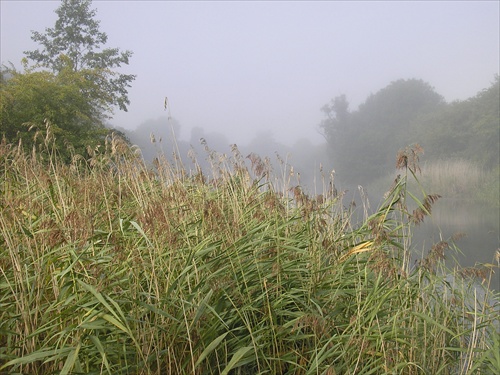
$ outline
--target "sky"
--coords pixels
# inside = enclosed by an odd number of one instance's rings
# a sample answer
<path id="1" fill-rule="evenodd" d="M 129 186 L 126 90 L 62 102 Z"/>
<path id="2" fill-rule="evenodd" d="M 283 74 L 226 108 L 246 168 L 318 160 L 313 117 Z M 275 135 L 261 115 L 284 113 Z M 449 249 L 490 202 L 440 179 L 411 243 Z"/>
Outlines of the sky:
<path id="1" fill-rule="evenodd" d="M 467 99 L 490 86 L 499 70 L 499 1 L 250 1 L 112 1 L 94 0 L 92 4 L 101 28 L 108 36 L 107 46 L 134 51 L 130 63 L 121 70 L 126 73 L 138 75 L 129 91 L 130 104 L 128 112 L 116 111 L 111 124 L 132 130 L 145 121 L 165 116 L 164 99 L 168 96 L 170 115 L 180 123 L 182 139 L 189 139 L 192 128 L 201 127 L 208 133 L 217 132 L 224 134 L 231 143 L 246 143 L 257 137 L 272 137 L 277 141 L 290 144 L 305 137 L 315 144 L 323 142 L 318 125 L 324 117 L 321 107 L 338 95 L 345 94 L 353 111 L 369 96 L 395 80 L 417 78 L 427 82 L 448 101 Z M 3 64 L 10 62 L 20 69 L 24 51 L 37 49 L 38 45 L 31 40 L 31 31 L 42 31 L 54 25 L 59 1 L 34 1 L 0 0 L 1 23 L 0 58 Z"/>

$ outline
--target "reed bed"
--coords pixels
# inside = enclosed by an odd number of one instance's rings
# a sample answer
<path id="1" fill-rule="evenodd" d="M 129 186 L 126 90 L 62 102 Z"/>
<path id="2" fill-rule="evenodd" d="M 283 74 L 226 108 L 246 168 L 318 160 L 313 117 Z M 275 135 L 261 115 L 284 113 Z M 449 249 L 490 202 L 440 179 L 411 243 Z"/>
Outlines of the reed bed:
<path id="1" fill-rule="evenodd" d="M 475 163 L 462 159 L 452 159 L 425 163 L 422 167 L 422 173 L 419 179 L 422 186 L 430 191 L 439 191 L 444 196 L 448 198 L 468 198 L 477 196 L 477 192 L 481 190 L 485 183 L 489 175 L 484 171 Z"/>
<path id="2" fill-rule="evenodd" d="M 151 167 L 144 163 L 138 150 L 128 146 L 118 137 L 110 137 L 101 149 L 91 150 L 88 160 L 76 155 L 68 166 L 60 161 L 48 138 L 29 155 L 16 145 L 0 143 L 0 372 L 15 374 L 447 374 L 494 374 L 500 371 L 500 345 L 498 319 L 499 297 L 487 288 L 477 288 L 477 277 L 488 277 L 473 270 L 450 271 L 442 261 L 450 247 L 447 243 L 436 244 L 418 264 L 410 264 L 411 228 L 425 219 L 438 195 L 423 195 L 421 199 L 406 189 L 407 180 L 416 176 L 415 149 L 403 150 L 397 159 L 401 172 L 378 209 L 358 223 L 352 223 L 353 206 L 345 207 L 329 176 L 323 177 L 324 194 L 311 196 L 293 184 L 293 170 L 282 160 L 282 171 L 271 171 L 268 162 L 252 154 L 244 158 L 235 145 L 229 157 L 206 148 L 211 171 L 202 171 L 195 158 L 187 169 L 177 154 L 170 159 L 160 154 Z M 416 201 L 416 209 L 408 210 L 408 201 Z"/>

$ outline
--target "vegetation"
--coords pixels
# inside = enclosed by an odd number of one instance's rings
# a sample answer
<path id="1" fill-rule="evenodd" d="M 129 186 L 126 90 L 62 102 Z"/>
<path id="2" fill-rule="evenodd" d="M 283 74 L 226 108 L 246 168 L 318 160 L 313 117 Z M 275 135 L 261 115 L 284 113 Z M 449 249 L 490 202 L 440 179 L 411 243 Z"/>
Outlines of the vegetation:
<path id="1" fill-rule="evenodd" d="M 25 53 L 28 58 L 23 60 L 24 72 L 17 71 L 14 67 L 3 67 L 0 73 L 0 137 L 5 137 L 8 143 L 21 143 L 28 151 L 32 149 L 34 134 L 44 137 L 49 122 L 56 137 L 56 145 L 61 153 L 69 163 L 73 151 L 84 156 L 87 146 L 94 147 L 110 132 L 105 128 L 105 122 L 112 116 L 114 105 L 125 111 L 128 103 L 127 89 L 136 76 L 118 73 L 116 69 L 128 62 L 131 51 L 121 52 L 115 48 L 100 49 L 107 40 L 106 34 L 99 31 L 99 22 L 93 18 L 97 12 L 90 10 L 90 0 L 63 0 L 60 7 L 55 11 L 59 16 L 53 29 L 47 29 L 45 35 L 34 31 L 32 40 L 41 44 L 42 49 Z M 34 66 L 29 66 L 29 61 L 33 62 Z"/>
<path id="2" fill-rule="evenodd" d="M 111 111 L 111 105 L 118 105 L 120 109 L 127 111 L 126 105 L 129 104 L 127 89 L 136 76 L 119 73 L 115 70 L 123 64 L 128 64 L 132 55 L 131 51 L 120 52 L 118 48 L 101 48 L 107 41 L 107 34 L 99 30 L 99 21 L 95 19 L 96 11 L 90 9 L 92 0 L 62 0 L 59 8 L 55 11 L 58 17 L 54 28 L 47 28 L 45 34 L 33 31 L 32 40 L 40 44 L 43 49 L 25 52 L 28 59 L 43 67 L 50 68 L 54 72 L 59 72 L 67 68 L 67 59 L 71 62 L 70 66 L 75 71 L 80 72 L 100 90 L 91 90 L 99 93 L 99 102 L 95 106 L 102 111 Z"/>
<path id="3" fill-rule="evenodd" d="M 354 111 L 349 111 L 349 104 L 345 96 L 339 96 L 323 108 L 327 117 L 320 125 L 327 140 L 335 168 L 340 178 L 355 186 L 359 184 L 367 185 L 393 168 L 392 155 L 400 148 L 418 141 L 426 150 L 426 159 L 435 165 L 461 162 L 472 163 L 493 179 L 497 176 L 495 169 L 499 165 L 500 146 L 498 141 L 500 137 L 500 98 L 499 93 L 500 83 L 498 75 L 491 86 L 468 100 L 448 103 L 428 84 L 420 80 L 398 80 L 372 95 Z M 499 195 L 498 189 L 492 194 Z M 469 190 L 467 197 L 472 195 Z"/>
<path id="4" fill-rule="evenodd" d="M 432 191 L 438 191 L 442 194 L 446 194 L 446 197 L 458 199 L 463 196 L 468 192 L 481 189 L 486 180 L 486 174 L 475 163 L 465 160 L 447 160 L 425 163 L 422 168 L 422 175 L 421 182 L 425 189 Z"/>
<path id="5" fill-rule="evenodd" d="M 447 267 L 446 257 L 456 250 L 454 237 L 433 245 L 424 258 L 412 262 L 412 230 L 429 216 L 439 195 L 425 193 L 419 181 L 419 145 L 398 151 L 396 164 L 399 174 L 373 215 L 364 206 L 360 216 L 353 205 L 346 205 L 335 187 L 333 176 L 320 169 L 322 194 L 309 196 L 300 184 L 300 176 L 280 157 L 273 170 L 270 159 L 251 153 L 245 158 L 234 144 L 229 157 L 211 150 L 203 139 L 207 160 L 201 163 L 190 149 L 192 168 L 187 168 L 177 144 L 172 159 L 157 154 L 151 167 L 145 163 L 140 150 L 103 127 L 115 104 L 126 111 L 128 85 L 135 77 L 114 72 L 132 53 L 100 48 L 107 36 L 99 31 L 89 0 L 62 0 L 55 27 L 32 36 L 44 48 L 25 54 L 36 64 L 19 73 L 13 68 L 3 70 L 0 79 L 0 373 L 19 374 L 391 374 L 496 374 L 500 372 L 499 294 L 489 288 L 491 273 L 499 268 L 500 252 L 492 262 L 476 268 Z M 325 110 L 329 118 L 322 124 L 341 178 L 356 180 L 353 170 L 370 180 L 391 169 L 397 148 L 421 137 L 430 145 L 449 140 L 442 153 L 456 159 L 439 161 L 437 173 L 431 164 L 424 166 L 424 175 L 442 176 L 442 170 L 489 169 L 477 175 L 478 185 L 498 186 L 498 173 L 491 179 L 498 152 L 494 157 L 498 98 L 498 78 L 494 85 L 466 103 L 446 104 L 427 83 L 415 80 L 395 82 L 371 97 L 356 111 L 350 113 L 346 97 L 338 97 Z M 408 130 L 434 119 L 441 125 L 426 139 L 427 132 L 409 134 Z M 436 176 L 429 182 L 423 178 L 423 187 L 441 189 Z M 469 188 L 458 180 L 452 184 L 461 195 Z M 203 131 L 196 130 L 192 137 L 204 137 Z M 430 147 L 436 159 L 442 154 Z M 445 177 L 449 180 L 457 177 L 457 172 Z"/>
<path id="6" fill-rule="evenodd" d="M 27 154 L 18 145 L 0 143 L 0 372 L 42 374 L 54 373 L 163 374 L 494 374 L 500 371 L 499 297 L 486 287 L 477 286 L 476 278 L 488 280 L 487 269 L 446 269 L 443 260 L 454 241 L 436 243 L 416 265 L 410 264 L 411 230 L 427 216 L 439 195 L 425 193 L 419 201 L 407 189 L 408 180 L 417 176 L 419 147 L 401 150 L 396 162 L 401 172 L 379 209 L 359 223 L 352 223 L 353 210 L 345 208 L 327 175 L 324 179 L 324 194 L 312 197 L 292 184 L 292 168 L 283 162 L 276 174 L 255 154 L 249 155 L 249 169 L 235 145 L 229 158 L 207 148 L 211 174 L 202 172 L 195 159 L 193 171 L 184 167 L 178 158 L 171 162 L 159 155 L 151 169 L 144 164 L 139 152 L 114 135 L 88 159 L 75 155 L 68 165 L 58 157 L 49 133 L 42 146 Z"/>
<path id="7" fill-rule="evenodd" d="M 438 191 L 443 198 L 454 200 L 458 202 L 464 202 L 486 204 L 495 207 L 500 207 L 499 186 L 499 168 L 490 170 L 479 167 L 477 163 L 464 159 L 439 159 L 432 161 L 423 163 L 421 167 L 421 174 L 418 181 L 409 182 L 409 186 L 410 190 L 418 190 L 420 185 L 427 191 Z M 383 192 L 388 182 L 393 180 L 397 172 L 391 172 L 376 180 L 370 186 L 370 191 L 379 193 Z"/>
<path id="8" fill-rule="evenodd" d="M 21 143 L 27 151 L 31 150 L 34 144 L 34 139 L 46 137 L 47 125 L 51 124 L 50 128 L 56 137 L 56 145 L 60 152 L 69 163 L 72 151 L 84 155 L 86 151 L 87 146 L 94 147 L 103 140 L 108 131 L 102 124 L 101 114 L 88 99 L 87 92 L 98 92 L 97 88 L 80 73 L 74 72 L 68 63 L 66 69 L 62 69 L 58 74 L 46 71 L 34 71 L 28 68 L 23 74 L 13 69 L 9 71 L 9 78 L 0 83 L 0 113 L 1 135 L 10 143 Z"/>

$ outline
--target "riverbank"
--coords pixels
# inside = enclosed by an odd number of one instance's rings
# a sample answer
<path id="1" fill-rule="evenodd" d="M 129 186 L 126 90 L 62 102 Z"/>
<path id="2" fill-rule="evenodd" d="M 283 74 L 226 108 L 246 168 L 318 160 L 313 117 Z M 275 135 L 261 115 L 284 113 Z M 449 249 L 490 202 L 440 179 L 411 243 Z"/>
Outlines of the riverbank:
<path id="1" fill-rule="evenodd" d="M 440 197 L 407 190 L 414 166 L 401 164 L 400 176 L 378 209 L 353 226 L 353 207 L 344 204 L 342 195 L 332 189 L 311 197 L 292 184 L 294 170 L 287 164 L 277 178 L 266 163 L 255 155 L 246 160 L 235 146 L 229 158 L 214 152 L 207 156 L 213 168 L 208 174 L 197 167 L 196 161 L 189 169 L 176 159 L 156 158 L 153 168 L 144 164 L 137 151 L 113 136 L 100 153 L 94 152 L 88 160 L 75 156 L 69 165 L 60 162 L 50 145 L 29 155 L 6 143 L 0 145 L 1 196 L 0 231 L 1 300 L 0 319 L 0 371 L 34 374 L 92 372 L 115 374 L 227 374 L 232 373 L 357 374 L 361 373 L 440 374 L 498 373 L 500 336 L 496 323 L 499 295 L 488 289 L 481 299 L 468 287 L 478 278 L 470 269 L 467 274 L 444 263 L 448 245 L 437 241 L 417 264 L 413 264 L 409 246 L 415 225 L 423 223 Z M 460 282 L 453 284 L 446 280 L 451 272 Z"/>

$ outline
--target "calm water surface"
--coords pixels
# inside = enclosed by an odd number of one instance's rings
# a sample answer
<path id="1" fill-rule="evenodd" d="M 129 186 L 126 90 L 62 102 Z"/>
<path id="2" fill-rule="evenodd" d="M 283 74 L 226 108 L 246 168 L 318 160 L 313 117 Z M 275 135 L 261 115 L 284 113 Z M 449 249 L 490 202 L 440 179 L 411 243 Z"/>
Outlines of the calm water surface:
<path id="1" fill-rule="evenodd" d="M 487 263 L 498 264 L 495 260 L 495 253 L 500 247 L 500 208 L 462 201 L 441 199 L 435 203 L 432 209 L 432 216 L 425 219 L 424 223 L 415 229 L 413 243 L 413 247 L 419 258 L 428 252 L 432 245 L 442 240 L 447 241 L 457 232 L 464 233 L 464 237 L 455 243 L 462 253 L 462 254 L 447 250 L 448 257 L 455 256 L 463 267 L 475 266 L 480 263 Z M 495 269 L 491 286 L 495 290 L 500 291 L 500 269 Z"/>

